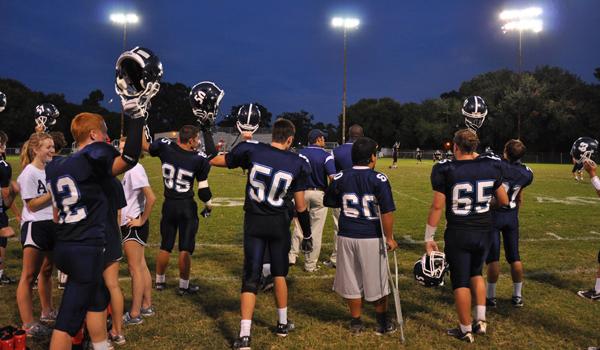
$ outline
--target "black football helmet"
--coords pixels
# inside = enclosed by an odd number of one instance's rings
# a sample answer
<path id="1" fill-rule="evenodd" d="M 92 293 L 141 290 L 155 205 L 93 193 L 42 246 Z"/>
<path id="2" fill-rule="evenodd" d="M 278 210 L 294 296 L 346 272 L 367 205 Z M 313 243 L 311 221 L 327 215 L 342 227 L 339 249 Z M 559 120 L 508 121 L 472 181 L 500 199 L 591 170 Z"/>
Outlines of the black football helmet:
<path id="1" fill-rule="evenodd" d="M 433 251 L 429 254 L 424 254 L 414 265 L 413 271 L 415 279 L 421 285 L 428 287 L 443 286 L 444 284 L 444 278 L 449 266 L 445 258 L 445 253 L 437 251 Z"/>
<path id="2" fill-rule="evenodd" d="M 148 94 L 155 90 L 154 94 L 158 91 L 163 73 L 162 64 L 157 56 L 151 50 L 144 48 L 136 47 L 133 49 L 125 52 L 120 55 L 116 63 L 116 78 L 115 87 L 117 94 L 123 98 L 131 98 L 140 97 Z"/>
<path id="3" fill-rule="evenodd" d="M 577 163 L 581 163 L 588 159 L 594 161 L 595 156 L 598 152 L 598 146 L 599 144 L 597 140 L 590 137 L 580 137 L 573 143 L 570 154 Z"/>
<path id="4" fill-rule="evenodd" d="M 2 112 L 6 107 L 7 103 L 7 99 L 6 95 L 2 92 L 0 92 L 0 112 Z"/>
<path id="5" fill-rule="evenodd" d="M 486 116 L 488 112 L 488 108 L 484 100 L 479 96 L 471 96 L 464 100 L 462 109 L 461 111 L 465 118 L 465 124 L 467 127 L 475 132 L 483 125 Z"/>
<path id="6" fill-rule="evenodd" d="M 214 122 L 218 113 L 220 102 L 224 96 L 225 92 L 214 83 L 209 81 L 203 81 L 193 86 L 190 92 L 189 99 L 193 113 L 197 118 L 197 120 L 200 125 L 209 126 Z"/>
<path id="7" fill-rule="evenodd" d="M 244 104 L 238 111 L 236 119 L 236 127 L 240 133 L 247 132 L 254 133 L 258 130 L 261 118 L 261 114 L 259 109 L 256 104 Z"/>
<path id="8" fill-rule="evenodd" d="M 43 127 L 45 132 L 49 126 L 52 126 L 56 124 L 56 121 L 60 114 L 56 106 L 50 103 L 45 103 L 38 105 L 35 109 L 35 121 L 37 126 Z"/>

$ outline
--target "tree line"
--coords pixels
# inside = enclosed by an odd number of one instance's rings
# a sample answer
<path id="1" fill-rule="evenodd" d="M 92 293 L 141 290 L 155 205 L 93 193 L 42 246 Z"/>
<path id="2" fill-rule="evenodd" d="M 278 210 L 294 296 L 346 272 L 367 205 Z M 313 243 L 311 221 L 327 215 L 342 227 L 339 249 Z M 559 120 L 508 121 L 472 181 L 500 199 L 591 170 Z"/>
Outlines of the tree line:
<path id="1" fill-rule="evenodd" d="M 478 75 L 468 81 L 463 82 L 458 89 L 443 93 L 437 98 L 428 99 L 421 102 L 401 102 L 389 97 L 362 99 L 347 107 L 346 128 L 355 123 L 362 125 L 366 135 L 376 140 L 382 147 L 389 147 L 399 140 L 402 148 L 420 148 L 433 149 L 442 148 L 442 144 L 451 139 L 453 132 L 464 126 L 461 110 L 463 99 L 471 95 L 482 95 L 488 106 L 489 112 L 485 122 L 479 133 L 483 145 L 500 150 L 505 141 L 519 135 L 531 151 L 565 152 L 576 138 L 582 136 L 600 137 L 600 67 L 594 71 L 598 83 L 587 83 L 572 73 L 557 67 L 541 66 L 530 72 L 517 73 L 509 70 L 499 70 Z M 101 90 L 94 90 L 79 104 L 66 101 L 65 95 L 56 93 L 46 94 L 30 90 L 23 84 L 13 79 L 0 79 L 0 90 L 8 96 L 7 110 L 0 114 L 0 130 L 4 130 L 10 137 L 9 146 L 17 146 L 26 140 L 34 128 L 33 114 L 36 105 L 46 102 L 55 104 L 62 114 L 53 130 L 63 131 L 69 142 L 72 141 L 69 129 L 71 119 L 77 114 L 85 111 L 99 113 L 105 117 L 110 137 L 117 138 L 120 131 L 120 113 L 111 112 L 101 106 L 104 96 Z M 196 119 L 191 110 L 188 99 L 190 87 L 180 83 L 162 82 L 160 92 L 153 98 L 150 110 L 149 126 L 153 133 L 176 130 L 186 124 L 194 124 Z M 296 141 L 306 145 L 309 129 L 318 128 L 327 131 L 329 136 L 327 141 L 341 141 L 341 113 L 337 125 L 314 121 L 314 115 L 305 110 L 280 113 L 276 118 L 286 118 L 291 120 L 297 128 Z M 239 105 L 233 107 L 216 124 L 222 127 L 234 127 Z M 261 112 L 261 127 L 270 127 L 274 117 L 264 104 L 256 102 Z"/>

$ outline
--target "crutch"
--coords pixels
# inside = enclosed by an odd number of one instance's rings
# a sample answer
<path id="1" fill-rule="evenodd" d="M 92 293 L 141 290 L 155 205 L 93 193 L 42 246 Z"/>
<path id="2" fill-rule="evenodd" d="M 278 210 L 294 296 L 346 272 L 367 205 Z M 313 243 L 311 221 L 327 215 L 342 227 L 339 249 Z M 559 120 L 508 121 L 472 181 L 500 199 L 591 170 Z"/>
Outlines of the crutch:
<path id="1" fill-rule="evenodd" d="M 393 252 L 394 257 L 395 275 L 395 282 L 389 265 L 389 259 L 387 249 L 386 239 L 382 221 L 380 209 L 377 204 L 377 209 L 378 213 L 383 242 L 383 248 L 385 256 L 389 282 L 391 286 L 393 295 L 396 314 L 396 318 L 400 328 L 400 339 L 403 344 L 405 341 L 403 326 L 404 324 L 398 287 L 398 265 L 396 251 Z"/>

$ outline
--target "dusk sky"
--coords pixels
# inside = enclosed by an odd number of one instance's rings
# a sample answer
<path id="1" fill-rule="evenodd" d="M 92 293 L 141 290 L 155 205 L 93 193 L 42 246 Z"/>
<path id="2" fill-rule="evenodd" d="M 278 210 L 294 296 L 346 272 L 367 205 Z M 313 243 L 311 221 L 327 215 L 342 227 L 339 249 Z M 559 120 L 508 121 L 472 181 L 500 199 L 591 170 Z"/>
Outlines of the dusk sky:
<path id="1" fill-rule="evenodd" d="M 537 6 L 543 7 L 544 32 L 524 35 L 524 69 L 530 70 L 539 65 L 559 66 L 576 74 L 586 81 L 594 82 L 593 69 L 600 66 L 600 0 L 514 1 L 275 1 L 54 1 L 0 0 L 0 77 L 17 79 L 36 91 L 64 93 L 68 101 L 79 103 L 91 90 L 99 88 L 105 93 L 104 105 L 113 111 L 120 108 L 114 92 L 114 63 L 122 50 L 122 28 L 109 22 L 109 15 L 115 11 L 137 12 L 142 22 L 128 27 L 128 47 L 143 46 L 151 49 L 160 57 L 164 68 L 164 81 L 181 82 L 189 86 L 204 80 L 214 81 L 226 91 L 220 114 L 227 113 L 231 106 L 248 102 L 260 102 L 274 114 L 303 109 L 313 113 L 316 121 L 333 122 L 341 112 L 343 45 L 342 31 L 331 28 L 330 19 L 337 15 L 356 16 L 362 21 L 359 29 L 349 33 L 348 50 L 348 104 L 367 98 L 391 97 L 401 102 L 418 102 L 459 87 L 460 83 L 478 74 L 504 68 L 517 69 L 518 33 L 502 34 L 498 14 L 503 8 Z"/>

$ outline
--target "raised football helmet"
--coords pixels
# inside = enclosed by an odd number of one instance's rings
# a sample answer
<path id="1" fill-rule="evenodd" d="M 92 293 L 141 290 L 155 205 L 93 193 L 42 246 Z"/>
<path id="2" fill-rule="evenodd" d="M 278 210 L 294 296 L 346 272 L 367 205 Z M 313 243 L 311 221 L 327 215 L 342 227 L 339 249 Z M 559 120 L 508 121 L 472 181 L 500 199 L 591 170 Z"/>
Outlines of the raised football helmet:
<path id="1" fill-rule="evenodd" d="M 35 121 L 37 126 L 43 127 L 45 132 L 49 126 L 52 126 L 56 124 L 56 121 L 60 114 L 56 106 L 50 103 L 45 103 L 38 105 L 35 109 Z"/>
<path id="2" fill-rule="evenodd" d="M 590 137 L 580 137 L 573 143 L 570 154 L 577 163 L 581 163 L 588 159 L 593 161 L 593 159 L 598 152 L 598 146 L 599 144 L 597 140 Z"/>
<path id="3" fill-rule="evenodd" d="M 418 259 L 414 265 L 413 271 L 415 279 L 418 283 L 424 286 L 429 287 L 441 286 L 444 285 L 444 278 L 449 266 L 445 258 L 445 253 L 437 251 L 433 251 L 429 254 L 425 254 L 419 259 Z"/>
<path id="4" fill-rule="evenodd" d="M 465 125 L 476 133 L 483 124 L 486 116 L 488 112 L 487 106 L 484 100 L 479 96 L 471 96 L 464 100 L 462 109 L 461 111 L 465 118 Z"/>
<path id="5" fill-rule="evenodd" d="M 2 92 L 0 92 L 0 112 L 2 112 L 6 107 L 7 103 L 7 99 L 6 95 Z"/>
<path id="6" fill-rule="evenodd" d="M 236 119 L 236 127 L 240 133 L 247 132 L 253 133 L 258 130 L 261 118 L 261 114 L 259 109 L 256 104 L 244 104 L 238 111 Z"/>
<path id="7" fill-rule="evenodd" d="M 220 102 L 224 96 L 225 92 L 214 83 L 209 81 L 203 81 L 193 86 L 190 92 L 189 99 L 193 114 L 197 117 L 198 123 L 203 126 L 211 126 L 217 116 Z"/>
<path id="8" fill-rule="evenodd" d="M 149 49 L 138 47 L 122 53 L 119 57 L 116 63 L 116 72 L 115 91 L 123 101 L 138 98 L 138 105 L 146 115 L 151 98 L 157 94 L 160 88 L 160 83 L 163 73 L 163 67 L 158 57 Z"/>

